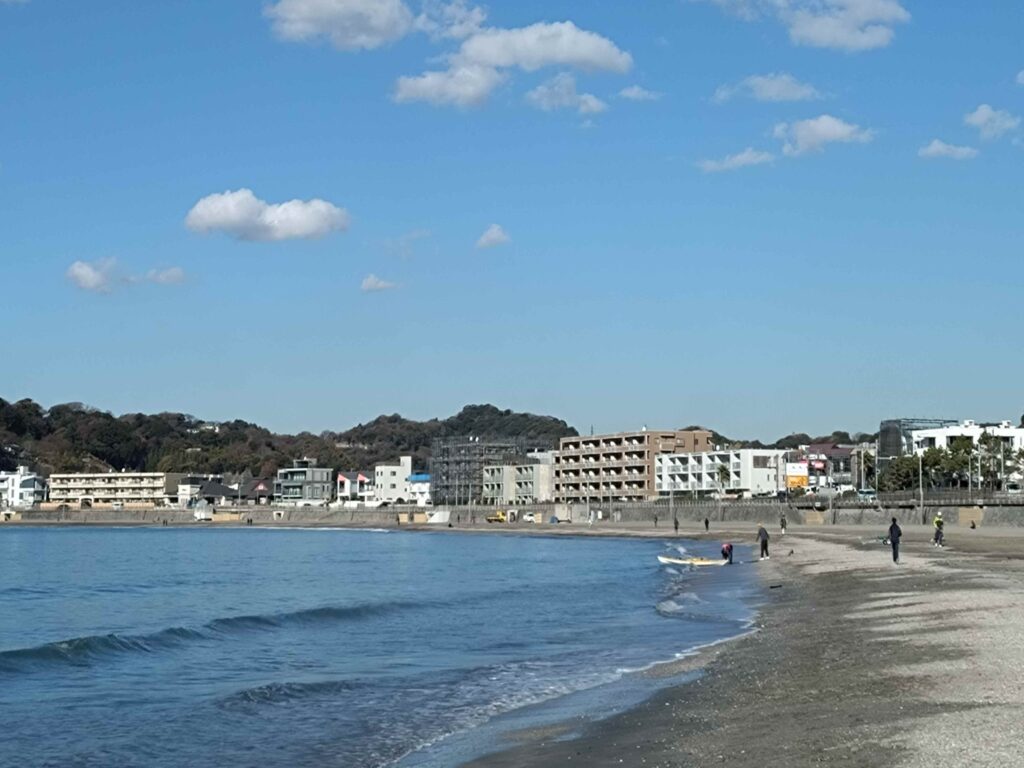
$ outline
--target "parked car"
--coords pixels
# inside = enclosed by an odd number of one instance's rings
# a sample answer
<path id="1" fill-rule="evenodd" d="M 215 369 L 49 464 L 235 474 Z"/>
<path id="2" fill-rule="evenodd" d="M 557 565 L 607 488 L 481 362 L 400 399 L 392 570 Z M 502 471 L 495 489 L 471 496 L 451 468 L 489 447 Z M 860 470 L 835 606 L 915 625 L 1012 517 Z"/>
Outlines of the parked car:
<path id="1" fill-rule="evenodd" d="M 520 520 L 526 523 L 536 523 L 536 518 L 534 512 L 526 512 L 521 515 Z"/>
<path id="2" fill-rule="evenodd" d="M 870 488 L 865 488 L 857 490 L 857 499 L 863 501 L 875 501 L 877 498 L 877 494 L 875 490 Z"/>

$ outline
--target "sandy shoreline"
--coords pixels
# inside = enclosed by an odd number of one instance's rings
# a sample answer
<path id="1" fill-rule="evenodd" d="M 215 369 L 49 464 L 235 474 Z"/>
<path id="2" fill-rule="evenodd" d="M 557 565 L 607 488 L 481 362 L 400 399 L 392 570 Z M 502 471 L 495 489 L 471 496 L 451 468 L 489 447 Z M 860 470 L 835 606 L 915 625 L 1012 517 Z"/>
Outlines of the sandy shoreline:
<path id="1" fill-rule="evenodd" d="M 928 528 L 908 528 L 903 563 L 897 568 L 871 529 L 821 529 L 772 538 L 776 549 L 771 562 L 757 565 L 769 589 L 757 633 L 709 649 L 686 662 L 705 671 L 696 682 L 663 691 L 636 709 L 599 722 L 565 724 L 534 733 L 521 733 L 501 751 L 467 764 L 475 768 L 504 768 L 569 764 L 589 766 L 701 766 L 725 763 L 742 766 L 1010 766 L 1024 763 L 1024 692 L 1024 657 L 1019 651 L 1024 614 L 1024 538 L 1016 531 L 952 531 L 948 548 L 936 551 L 927 541 Z M 557 741 L 559 734 L 581 733 L 578 739 Z"/>

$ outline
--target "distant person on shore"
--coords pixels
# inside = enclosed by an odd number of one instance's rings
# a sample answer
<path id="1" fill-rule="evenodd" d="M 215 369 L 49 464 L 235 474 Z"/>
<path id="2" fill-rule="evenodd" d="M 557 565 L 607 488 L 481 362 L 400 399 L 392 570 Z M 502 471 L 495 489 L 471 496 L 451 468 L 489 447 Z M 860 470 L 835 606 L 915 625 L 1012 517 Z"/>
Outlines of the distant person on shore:
<path id="1" fill-rule="evenodd" d="M 730 542 L 725 542 L 722 547 L 721 552 L 723 559 L 727 560 L 727 564 L 733 564 L 733 546 Z"/>
<path id="2" fill-rule="evenodd" d="M 899 547 L 902 531 L 895 517 L 893 517 L 892 522 L 888 530 L 888 538 L 892 548 L 893 563 L 899 564 Z"/>
<path id="3" fill-rule="evenodd" d="M 759 525 L 756 537 L 760 544 L 760 560 L 770 559 L 768 541 L 769 543 L 770 536 L 763 524 L 759 524 Z"/>
<path id="4" fill-rule="evenodd" d="M 785 513 L 783 513 L 780 519 L 780 524 L 781 534 L 784 535 L 786 534 L 787 523 L 787 519 Z"/>
<path id="5" fill-rule="evenodd" d="M 933 521 L 933 523 L 935 530 L 933 542 L 935 547 L 944 547 L 944 522 L 942 514 L 942 511 L 938 511 Z"/>
<path id="6" fill-rule="evenodd" d="M 970 529 L 974 530 L 977 528 L 976 521 L 974 520 L 972 520 L 970 524 Z"/>
<path id="7" fill-rule="evenodd" d="M 655 513 L 653 517 L 654 527 L 657 528 L 658 526 L 658 515 Z"/>
<path id="8" fill-rule="evenodd" d="M 674 517 L 673 522 L 675 535 L 678 536 L 679 530 L 679 524 L 678 517 Z"/>
<path id="9" fill-rule="evenodd" d="M 708 532 L 709 530 L 709 526 L 710 522 L 708 518 L 706 517 L 705 516 L 703 523 L 704 521 L 705 531 Z"/>

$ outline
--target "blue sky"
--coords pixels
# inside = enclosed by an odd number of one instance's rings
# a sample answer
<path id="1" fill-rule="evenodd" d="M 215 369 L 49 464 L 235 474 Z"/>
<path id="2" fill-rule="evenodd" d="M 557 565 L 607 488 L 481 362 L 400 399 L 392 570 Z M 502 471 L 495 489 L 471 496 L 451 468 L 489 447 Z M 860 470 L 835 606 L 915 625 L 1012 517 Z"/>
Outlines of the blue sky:
<path id="1" fill-rule="evenodd" d="M 7 335 L 0 397 L 85 402 L 114 412 L 180 410 L 208 419 L 244 418 L 284 431 L 341 429 L 392 411 L 417 419 L 448 415 L 471 401 L 562 416 L 582 430 L 705 424 L 732 435 L 773 439 L 790 431 L 873 430 L 881 418 L 905 415 L 987 419 L 1019 417 L 1024 224 L 1024 10 L 1015 3 L 926 3 L 919 0 L 654 0 L 642 3 L 519 0 L 476 4 L 417 0 L 137 1 L 0 0 L 0 257 Z"/>

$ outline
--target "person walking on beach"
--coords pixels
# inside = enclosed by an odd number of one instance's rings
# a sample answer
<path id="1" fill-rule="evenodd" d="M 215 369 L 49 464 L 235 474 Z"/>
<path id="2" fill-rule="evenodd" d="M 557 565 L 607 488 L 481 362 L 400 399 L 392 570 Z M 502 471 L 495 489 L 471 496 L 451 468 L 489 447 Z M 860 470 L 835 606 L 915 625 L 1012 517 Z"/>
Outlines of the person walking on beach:
<path id="1" fill-rule="evenodd" d="M 657 528 L 658 524 L 658 516 L 655 512 L 653 519 L 654 527 Z"/>
<path id="2" fill-rule="evenodd" d="M 675 535 L 678 536 L 679 530 L 679 524 L 678 517 L 674 517 L 673 522 Z"/>
<path id="3" fill-rule="evenodd" d="M 938 511 L 933 521 L 933 523 L 935 530 L 933 544 L 937 547 L 944 547 L 944 523 L 942 513 L 942 511 Z"/>
<path id="4" fill-rule="evenodd" d="M 709 519 L 705 516 L 703 523 L 704 521 L 705 531 L 708 532 L 709 530 Z"/>
<path id="5" fill-rule="evenodd" d="M 770 536 L 763 524 L 759 524 L 759 525 L 756 537 L 760 544 L 760 560 L 770 559 L 768 541 L 769 543 Z"/>
<path id="6" fill-rule="evenodd" d="M 728 542 L 723 544 L 721 552 L 723 559 L 727 560 L 729 565 L 733 564 L 733 545 Z"/>
<path id="7" fill-rule="evenodd" d="M 785 535 L 787 526 L 787 519 L 784 511 L 780 519 L 780 523 L 781 535 Z"/>
<path id="8" fill-rule="evenodd" d="M 892 522 L 888 530 L 888 538 L 892 548 L 893 563 L 898 564 L 899 562 L 899 545 L 902 534 L 902 530 L 898 524 L 897 519 L 893 516 Z"/>

